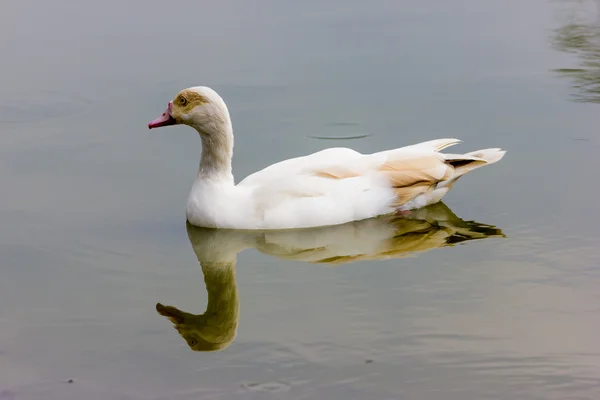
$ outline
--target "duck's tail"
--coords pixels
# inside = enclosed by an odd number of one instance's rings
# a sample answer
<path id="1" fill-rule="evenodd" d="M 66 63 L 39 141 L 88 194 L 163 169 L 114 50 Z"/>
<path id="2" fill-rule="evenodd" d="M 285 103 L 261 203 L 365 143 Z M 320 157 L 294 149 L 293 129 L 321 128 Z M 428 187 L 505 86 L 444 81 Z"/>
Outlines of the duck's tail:
<path id="1" fill-rule="evenodd" d="M 506 152 L 499 148 L 489 148 L 475 151 L 460 155 L 458 154 L 452 154 L 442 153 L 447 163 L 453 166 L 455 170 L 454 175 L 447 182 L 452 184 L 463 175 L 482 166 L 495 163 L 502 159 Z"/>
<path id="2" fill-rule="evenodd" d="M 467 153 L 466 155 L 479 158 L 485 160 L 487 164 L 491 164 L 496 162 L 503 158 L 506 153 L 506 151 L 499 148 L 489 148 L 487 149 L 483 149 Z"/>

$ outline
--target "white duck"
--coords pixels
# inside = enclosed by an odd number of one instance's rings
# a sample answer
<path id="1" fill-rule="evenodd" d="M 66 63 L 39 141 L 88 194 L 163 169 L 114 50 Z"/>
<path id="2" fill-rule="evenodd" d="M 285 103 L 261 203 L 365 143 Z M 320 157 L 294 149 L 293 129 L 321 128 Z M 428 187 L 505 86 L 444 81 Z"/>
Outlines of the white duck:
<path id="1" fill-rule="evenodd" d="M 303 228 L 335 225 L 374 217 L 398 211 L 408 211 L 439 202 L 461 175 L 479 167 L 499 161 L 506 152 L 496 148 L 480 150 L 464 154 L 447 154 L 438 152 L 461 141 L 449 138 L 434 140 L 400 148 L 365 155 L 348 148 L 330 148 L 308 155 L 278 162 L 247 177 L 236 185 L 232 173 L 232 161 L 234 138 L 229 111 L 223 99 L 211 88 L 200 86 L 185 89 L 179 92 L 162 115 L 148 124 L 150 129 L 168 125 L 183 124 L 193 127 L 200 133 L 202 149 L 199 171 L 188 198 L 186 213 L 189 224 L 202 227 L 255 230 Z"/>

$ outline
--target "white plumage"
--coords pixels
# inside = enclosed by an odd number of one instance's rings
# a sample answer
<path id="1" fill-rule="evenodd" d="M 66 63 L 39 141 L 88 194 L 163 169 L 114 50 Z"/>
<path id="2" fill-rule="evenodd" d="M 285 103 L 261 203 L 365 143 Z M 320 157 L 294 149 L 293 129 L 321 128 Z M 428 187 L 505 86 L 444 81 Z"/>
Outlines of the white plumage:
<path id="1" fill-rule="evenodd" d="M 391 213 L 419 208 L 439 202 L 460 176 L 478 167 L 499 161 L 506 153 L 498 148 L 486 149 L 464 154 L 440 153 L 442 149 L 461 142 L 453 138 L 438 139 L 396 149 L 369 154 L 362 154 L 347 148 L 330 148 L 306 156 L 290 159 L 274 164 L 247 177 L 235 185 L 231 169 L 231 161 L 233 154 L 233 133 L 229 112 L 223 100 L 214 90 L 206 87 L 195 87 L 182 90 L 169 105 L 165 113 L 149 124 L 149 128 L 178 124 L 187 124 L 199 131 L 202 142 L 202 153 L 198 176 L 193 185 L 187 203 L 187 219 L 193 225 L 203 227 L 258 230 L 302 228 L 335 225 Z"/>

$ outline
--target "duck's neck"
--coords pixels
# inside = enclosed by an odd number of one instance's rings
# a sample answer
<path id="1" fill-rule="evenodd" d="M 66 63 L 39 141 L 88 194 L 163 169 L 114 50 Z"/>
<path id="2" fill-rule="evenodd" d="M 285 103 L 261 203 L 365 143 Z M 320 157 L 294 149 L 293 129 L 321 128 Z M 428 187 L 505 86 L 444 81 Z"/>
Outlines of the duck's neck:
<path id="1" fill-rule="evenodd" d="M 232 161 L 234 140 L 231 120 L 227 117 L 220 121 L 216 121 L 212 126 L 208 127 L 204 126 L 202 131 L 199 130 L 202 143 L 202 150 L 197 180 L 221 184 L 234 184 L 234 180 L 232 172 Z"/>

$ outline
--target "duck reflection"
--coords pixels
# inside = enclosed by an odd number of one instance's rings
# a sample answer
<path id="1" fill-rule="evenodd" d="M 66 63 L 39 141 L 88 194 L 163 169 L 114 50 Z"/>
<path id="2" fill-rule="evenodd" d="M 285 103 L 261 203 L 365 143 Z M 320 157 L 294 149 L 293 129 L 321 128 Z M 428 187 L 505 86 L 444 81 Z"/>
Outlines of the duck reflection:
<path id="1" fill-rule="evenodd" d="M 493 226 L 460 219 L 442 202 L 432 206 L 411 212 L 408 216 L 389 215 L 367 220 L 353 222 L 342 225 L 318 228 L 277 231 L 246 231 L 199 228 L 187 224 L 187 234 L 203 271 L 208 297 L 206 311 L 202 314 L 190 314 L 172 306 L 156 305 L 158 313 L 168 318 L 193 351 L 212 351 L 226 349 L 236 337 L 239 313 L 239 300 L 235 276 L 235 266 L 238 253 L 247 248 L 255 248 L 261 252 L 282 259 L 313 263 L 338 265 L 357 261 L 401 258 L 415 253 L 453 245 L 466 241 L 504 236 L 501 230 Z"/>

